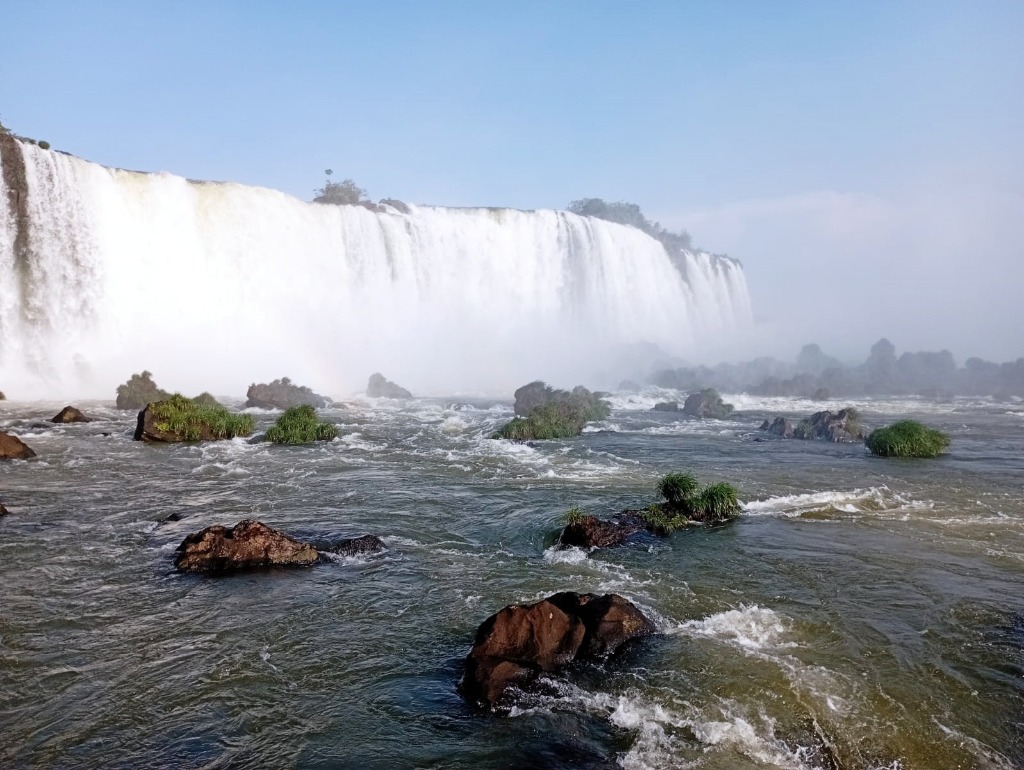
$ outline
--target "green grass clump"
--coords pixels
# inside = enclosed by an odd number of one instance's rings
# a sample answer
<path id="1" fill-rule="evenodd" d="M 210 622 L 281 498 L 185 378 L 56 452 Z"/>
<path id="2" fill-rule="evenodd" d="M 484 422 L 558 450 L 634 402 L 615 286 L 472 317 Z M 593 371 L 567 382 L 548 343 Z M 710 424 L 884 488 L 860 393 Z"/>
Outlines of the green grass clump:
<path id="1" fill-rule="evenodd" d="M 580 506 L 573 506 L 563 515 L 562 520 L 564 526 L 572 526 L 581 524 L 588 517 Z"/>
<path id="2" fill-rule="evenodd" d="M 231 413 L 222 407 L 209 406 L 199 403 L 180 394 L 175 394 L 168 399 L 153 404 L 150 406 L 155 428 L 164 433 L 172 433 L 187 441 L 201 440 L 205 435 L 220 439 L 249 436 L 253 433 L 254 427 L 252 415 Z"/>
<path id="3" fill-rule="evenodd" d="M 576 387 L 573 391 L 554 390 L 539 380 L 516 391 L 516 410 L 517 416 L 497 431 L 492 437 L 522 441 L 567 438 L 579 436 L 587 422 L 606 419 L 610 414 L 610 406 L 598 395 L 581 386 Z"/>
<path id="4" fill-rule="evenodd" d="M 265 440 L 279 444 L 302 444 L 322 440 L 333 440 L 337 435 L 337 429 L 332 423 L 318 421 L 315 408 L 306 404 L 287 409 L 267 431 L 265 435 Z"/>
<path id="5" fill-rule="evenodd" d="M 932 458 L 937 456 L 949 446 L 950 440 L 948 436 L 937 430 L 929 428 L 918 422 L 910 420 L 904 420 L 872 432 L 866 442 L 868 449 L 875 455 L 889 457 L 911 457 Z"/>
<path id="6" fill-rule="evenodd" d="M 661 535 L 667 535 L 695 521 L 706 523 L 723 521 L 738 515 L 740 508 L 735 488 L 726 483 L 710 484 L 701 489 L 697 480 L 691 473 L 669 473 L 657 483 L 657 491 L 665 502 L 652 504 L 638 513 L 651 531 Z"/>
<path id="7" fill-rule="evenodd" d="M 218 407 L 222 406 L 213 395 L 208 392 L 204 392 L 192 399 L 196 403 L 205 406 L 209 406 Z"/>

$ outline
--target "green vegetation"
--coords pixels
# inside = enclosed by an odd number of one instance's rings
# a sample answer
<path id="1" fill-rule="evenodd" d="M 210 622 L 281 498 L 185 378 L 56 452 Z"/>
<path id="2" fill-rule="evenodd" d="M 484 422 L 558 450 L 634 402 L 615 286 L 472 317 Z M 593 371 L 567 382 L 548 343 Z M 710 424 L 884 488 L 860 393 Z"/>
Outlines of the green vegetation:
<path id="1" fill-rule="evenodd" d="M 875 455 L 889 457 L 911 457 L 932 458 L 937 456 L 949 446 L 950 440 L 948 436 L 937 430 L 929 428 L 918 422 L 910 420 L 904 420 L 872 432 L 866 442 L 869 450 Z"/>
<path id="2" fill-rule="evenodd" d="M 331 440 L 337 436 L 337 429 L 333 424 L 326 422 L 319 422 L 314 407 L 307 405 L 288 408 L 265 434 L 265 440 L 279 444 L 302 444 L 320 440 Z"/>
<path id="3" fill-rule="evenodd" d="M 211 437 L 217 439 L 233 438 L 239 436 L 250 436 L 255 428 L 251 415 L 231 413 L 222 407 L 207 406 L 180 394 L 175 394 L 169 398 L 152 404 L 150 410 L 156 430 L 177 435 L 188 441 L 195 441 Z"/>
<path id="4" fill-rule="evenodd" d="M 610 407 L 600 396 L 579 385 L 570 391 L 554 389 L 542 382 L 538 381 L 517 389 L 515 411 L 517 415 L 494 434 L 492 438 L 502 438 L 520 441 L 566 438 L 579 436 L 587 422 L 605 419 L 610 415 Z"/>
<path id="5" fill-rule="evenodd" d="M 665 502 L 651 504 L 637 513 L 649 530 L 660 535 L 667 535 L 694 522 L 709 523 L 724 521 L 738 515 L 740 508 L 735 488 L 726 483 L 710 484 L 701 489 L 697 480 L 691 473 L 669 473 L 658 482 L 657 491 Z"/>
<path id="6" fill-rule="evenodd" d="M 570 526 L 579 525 L 583 523 L 587 516 L 581 507 L 577 506 L 572 506 L 563 516 L 562 521 L 565 526 Z"/>
<path id="7" fill-rule="evenodd" d="M 40 148 L 45 150 L 49 150 L 51 146 L 49 142 L 44 140 L 41 140 L 37 143 Z"/>
<path id="8" fill-rule="evenodd" d="M 324 171 L 328 178 L 323 187 L 315 190 L 316 196 L 313 202 L 338 205 L 357 205 L 366 201 L 366 190 L 360 187 L 351 179 L 346 179 L 341 182 L 332 182 L 329 177 L 334 173 L 330 168 Z"/>
<path id="9" fill-rule="evenodd" d="M 153 380 L 151 372 L 144 371 L 140 374 L 133 374 L 127 382 L 117 387 L 116 408 L 121 409 L 142 409 L 150 403 L 169 399 L 171 394 L 160 389 Z"/>
<path id="10" fill-rule="evenodd" d="M 222 406 L 213 395 L 208 392 L 204 392 L 192 399 L 196 403 L 205 406 L 218 407 Z"/>
<path id="11" fill-rule="evenodd" d="M 568 211 L 584 216 L 589 216 L 635 227 L 662 242 L 670 251 L 687 250 L 692 249 L 692 239 L 687 231 L 671 232 L 656 222 L 651 222 L 645 217 L 637 204 L 621 201 L 610 203 L 598 198 L 584 198 L 571 201 L 568 207 Z"/>

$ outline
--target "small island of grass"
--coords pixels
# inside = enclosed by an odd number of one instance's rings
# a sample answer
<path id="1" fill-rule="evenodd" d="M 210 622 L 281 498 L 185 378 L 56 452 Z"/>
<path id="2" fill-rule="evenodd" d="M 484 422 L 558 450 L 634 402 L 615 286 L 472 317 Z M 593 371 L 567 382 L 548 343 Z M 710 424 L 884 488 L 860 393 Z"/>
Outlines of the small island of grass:
<path id="1" fill-rule="evenodd" d="M 251 436 L 254 430 L 252 415 L 233 413 L 222 407 L 205 404 L 176 393 L 169 398 L 148 404 L 140 413 L 135 435 L 136 440 L 167 442 L 218 440 Z"/>
<path id="2" fill-rule="evenodd" d="M 337 429 L 333 424 L 319 421 L 315 409 L 307 404 L 287 409 L 267 431 L 265 435 L 265 440 L 279 444 L 301 444 L 335 439 L 337 435 Z"/>
<path id="3" fill-rule="evenodd" d="M 568 438 L 580 435 L 587 422 L 605 419 L 610 415 L 610 406 L 598 395 L 581 386 L 569 391 L 554 389 L 542 382 L 538 381 L 516 390 L 515 417 L 499 429 L 492 437 L 523 441 Z"/>
<path id="4" fill-rule="evenodd" d="M 873 431 L 867 439 L 866 444 L 872 454 L 885 457 L 903 457 L 934 458 L 946 450 L 950 442 L 949 436 L 939 431 L 912 420 L 903 420 L 886 427 Z"/>

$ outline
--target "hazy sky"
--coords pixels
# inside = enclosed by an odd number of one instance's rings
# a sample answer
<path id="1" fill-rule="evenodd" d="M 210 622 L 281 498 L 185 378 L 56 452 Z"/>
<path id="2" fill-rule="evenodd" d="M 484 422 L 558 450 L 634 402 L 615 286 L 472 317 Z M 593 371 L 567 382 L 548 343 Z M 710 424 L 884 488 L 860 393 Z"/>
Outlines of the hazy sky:
<path id="1" fill-rule="evenodd" d="M 394 197 L 422 203 L 553 208 L 585 195 L 638 202 L 651 219 L 690 230 L 699 245 L 742 259 L 768 351 L 793 355 L 801 342 L 816 341 L 835 354 L 860 356 L 883 333 L 901 349 L 950 347 L 960 360 L 974 353 L 1006 360 L 1024 352 L 1024 2 L 546 2 L 49 2 L 34 1 L 5 7 L 0 32 L 0 120 L 15 130 L 103 164 L 276 187 L 308 199 L 328 168 L 357 180 L 373 198 Z"/>

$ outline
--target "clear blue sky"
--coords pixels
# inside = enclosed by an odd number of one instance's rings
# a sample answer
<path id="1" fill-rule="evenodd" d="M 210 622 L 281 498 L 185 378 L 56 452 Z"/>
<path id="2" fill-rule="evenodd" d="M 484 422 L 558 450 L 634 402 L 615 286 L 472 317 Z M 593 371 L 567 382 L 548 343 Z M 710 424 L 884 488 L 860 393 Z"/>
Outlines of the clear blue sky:
<path id="1" fill-rule="evenodd" d="M 1023 285 L 1024 151 L 1024 1 L 1001 2 L 389 2 L 35 2 L 5 7 L 0 28 L 0 119 L 15 130 L 103 164 L 276 187 L 308 199 L 326 167 L 356 180 L 374 198 L 395 197 L 426 204 L 561 207 L 574 198 L 592 195 L 638 202 L 653 220 L 690 229 L 701 246 L 737 255 L 747 266 L 757 313 L 780 329 L 807 324 L 807 316 L 780 309 L 795 277 L 817 269 L 816 281 L 795 286 L 805 298 L 823 281 L 849 279 L 851 269 L 869 273 L 853 290 L 867 292 L 882 283 L 903 285 L 930 268 L 924 289 L 963 298 L 965 283 L 940 276 L 966 248 L 984 249 L 974 266 L 1011 272 L 990 288 L 999 303 L 1015 299 L 1006 282 Z M 926 329 L 908 327 L 906 337 L 888 330 L 898 347 L 946 344 Z M 989 351 L 1001 355 L 1024 355 L 1024 339 Z M 876 311 L 896 310 L 895 289 Z M 939 331 L 956 332 L 957 318 L 950 313 Z M 1019 309 L 997 325 L 1024 320 Z M 885 278 L 898 253 L 902 268 Z"/>

